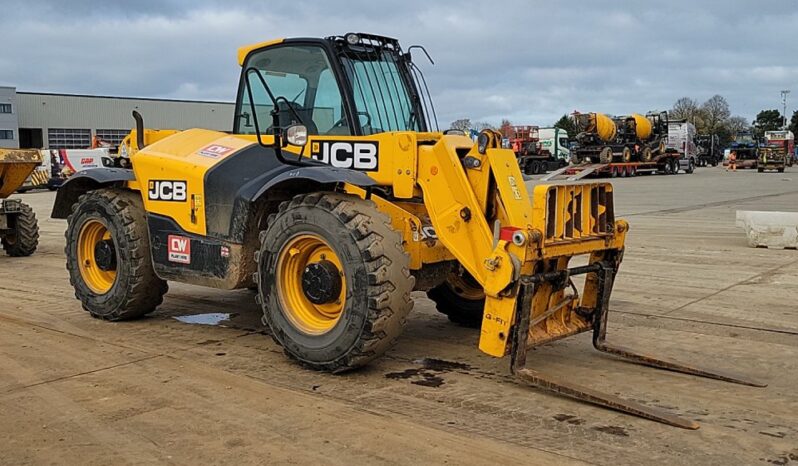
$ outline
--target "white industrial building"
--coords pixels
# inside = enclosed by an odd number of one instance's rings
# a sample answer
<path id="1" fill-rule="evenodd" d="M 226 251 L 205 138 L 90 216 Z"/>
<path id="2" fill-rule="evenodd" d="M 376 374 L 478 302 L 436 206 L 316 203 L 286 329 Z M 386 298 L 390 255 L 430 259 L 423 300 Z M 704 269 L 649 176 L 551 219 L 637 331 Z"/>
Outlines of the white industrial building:
<path id="1" fill-rule="evenodd" d="M 75 149 L 90 147 L 93 135 L 115 146 L 130 130 L 135 125 L 130 112 L 136 110 L 143 115 L 146 126 L 151 128 L 172 129 L 184 129 L 196 127 L 226 131 L 232 131 L 234 104 L 227 102 L 197 101 L 44 93 L 17 92 L 16 88 L 0 86 L 0 148 Z"/>

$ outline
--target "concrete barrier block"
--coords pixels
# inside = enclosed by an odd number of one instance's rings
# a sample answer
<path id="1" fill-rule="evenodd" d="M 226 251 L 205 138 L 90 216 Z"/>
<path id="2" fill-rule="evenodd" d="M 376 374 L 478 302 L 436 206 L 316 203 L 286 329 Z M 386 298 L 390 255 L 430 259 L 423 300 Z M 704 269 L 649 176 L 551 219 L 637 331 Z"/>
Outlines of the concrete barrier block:
<path id="1" fill-rule="evenodd" d="M 736 226 L 744 229 L 747 235 L 749 246 L 754 247 L 764 247 L 778 249 L 790 248 L 794 249 L 798 248 L 798 212 L 740 211 L 736 211 Z"/>

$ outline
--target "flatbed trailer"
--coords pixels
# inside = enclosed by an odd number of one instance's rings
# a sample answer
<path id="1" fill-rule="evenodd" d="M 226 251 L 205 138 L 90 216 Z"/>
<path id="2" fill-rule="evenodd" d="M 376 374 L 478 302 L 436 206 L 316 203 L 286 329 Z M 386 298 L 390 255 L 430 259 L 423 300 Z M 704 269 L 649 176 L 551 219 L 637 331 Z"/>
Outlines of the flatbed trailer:
<path id="1" fill-rule="evenodd" d="M 567 166 L 551 173 L 541 179 L 543 181 L 563 180 L 574 181 L 588 177 L 628 177 L 658 173 L 663 174 L 676 174 L 679 170 L 679 160 L 682 154 L 675 152 L 671 152 L 658 156 L 650 162 L 623 162 L 601 163 L 590 163 Z"/>

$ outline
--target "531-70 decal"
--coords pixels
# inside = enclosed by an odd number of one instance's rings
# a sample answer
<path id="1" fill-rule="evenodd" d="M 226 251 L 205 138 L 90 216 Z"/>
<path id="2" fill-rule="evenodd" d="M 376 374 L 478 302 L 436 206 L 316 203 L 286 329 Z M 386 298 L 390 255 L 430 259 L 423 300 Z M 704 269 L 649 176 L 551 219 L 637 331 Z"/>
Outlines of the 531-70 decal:
<path id="1" fill-rule="evenodd" d="M 322 162 L 338 168 L 345 168 L 363 171 L 377 171 L 379 164 L 379 143 L 375 141 L 334 141 L 326 140 L 324 141 L 315 141 L 311 142 L 311 157 Z"/>

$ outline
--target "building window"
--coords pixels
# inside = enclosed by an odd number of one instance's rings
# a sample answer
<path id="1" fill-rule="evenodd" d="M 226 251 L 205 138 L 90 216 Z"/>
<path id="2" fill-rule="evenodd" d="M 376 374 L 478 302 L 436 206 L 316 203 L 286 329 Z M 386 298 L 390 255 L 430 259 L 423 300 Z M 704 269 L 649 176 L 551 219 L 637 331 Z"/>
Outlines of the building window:
<path id="1" fill-rule="evenodd" d="M 91 131 L 88 129 L 64 129 L 50 128 L 48 131 L 48 147 L 51 149 L 86 149 L 91 147 Z"/>
<path id="2" fill-rule="evenodd" d="M 102 141 L 109 144 L 113 147 L 117 147 L 121 142 L 123 138 L 127 136 L 130 132 L 130 130 L 124 129 L 96 129 L 96 137 Z"/>
<path id="3" fill-rule="evenodd" d="M 14 137 L 13 130 L 0 130 L 0 140 L 9 140 L 14 139 Z"/>
<path id="4" fill-rule="evenodd" d="M 0 113 L 5 113 L 9 114 L 12 113 L 12 105 L 10 104 L 0 104 Z"/>

